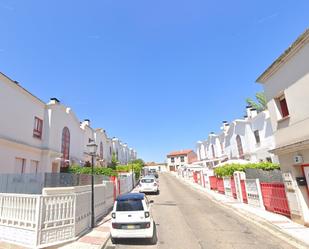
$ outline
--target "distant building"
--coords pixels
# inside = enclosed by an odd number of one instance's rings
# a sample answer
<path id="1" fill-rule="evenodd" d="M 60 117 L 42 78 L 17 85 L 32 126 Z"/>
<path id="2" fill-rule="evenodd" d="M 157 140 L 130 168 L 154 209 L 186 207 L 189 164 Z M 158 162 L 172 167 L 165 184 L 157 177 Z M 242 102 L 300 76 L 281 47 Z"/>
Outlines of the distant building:
<path id="1" fill-rule="evenodd" d="M 187 150 L 177 151 L 169 153 L 167 156 L 167 160 L 168 170 L 171 171 L 176 171 L 178 168 L 194 162 L 197 160 L 197 156 L 195 152 L 193 150 L 189 149 Z"/>
<path id="2" fill-rule="evenodd" d="M 309 225 L 309 30 L 307 30 L 256 80 L 263 85 L 267 99 L 267 103 L 271 118 L 271 122 L 275 137 L 276 145 L 272 152 L 278 155 L 281 169 L 284 175 L 287 196 L 291 213 L 291 218 L 300 223 Z"/>
<path id="3" fill-rule="evenodd" d="M 166 163 L 162 163 L 150 162 L 146 162 L 144 168 L 153 169 L 159 172 L 164 172 L 168 171 L 168 168 Z"/>

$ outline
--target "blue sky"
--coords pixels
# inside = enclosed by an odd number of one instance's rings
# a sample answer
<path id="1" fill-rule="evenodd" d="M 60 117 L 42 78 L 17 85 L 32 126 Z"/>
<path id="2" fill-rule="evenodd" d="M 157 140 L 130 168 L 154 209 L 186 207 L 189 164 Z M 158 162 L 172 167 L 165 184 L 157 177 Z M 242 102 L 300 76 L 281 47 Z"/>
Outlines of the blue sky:
<path id="1" fill-rule="evenodd" d="M 180 149 L 195 148 L 196 140 L 205 139 L 211 130 L 218 133 L 222 120 L 230 121 L 243 115 L 246 97 L 250 97 L 263 88 L 254 81 L 273 61 L 282 52 L 308 27 L 308 16 L 309 2 L 305 0 L 268 1 L 264 0 L 221 0 L 217 1 L 201 0 L 98 0 L 94 1 L 62 0 L 45 1 L 39 0 L 0 0 L 0 71 L 17 81 L 31 92 L 47 102 L 50 97 L 56 97 L 72 108 L 80 119 L 89 118 L 94 126 L 106 129 L 110 137 L 116 136 L 136 149 L 140 157 L 147 161 L 163 161 L 167 152 Z"/>

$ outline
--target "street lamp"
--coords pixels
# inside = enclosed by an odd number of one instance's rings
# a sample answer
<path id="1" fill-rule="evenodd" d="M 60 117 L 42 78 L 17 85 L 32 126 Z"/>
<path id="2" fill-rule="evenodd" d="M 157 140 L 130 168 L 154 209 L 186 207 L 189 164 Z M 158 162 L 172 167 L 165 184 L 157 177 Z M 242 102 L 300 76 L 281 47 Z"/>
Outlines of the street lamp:
<path id="1" fill-rule="evenodd" d="M 134 173 L 133 175 L 134 169 L 134 165 L 132 162 L 131 166 L 132 164 L 132 190 L 134 187 Z"/>
<path id="2" fill-rule="evenodd" d="M 91 176 L 91 228 L 94 228 L 95 223 L 94 206 L 94 158 L 96 154 L 97 148 L 98 147 L 96 143 L 92 140 L 87 146 L 89 153 L 91 156 Z"/>

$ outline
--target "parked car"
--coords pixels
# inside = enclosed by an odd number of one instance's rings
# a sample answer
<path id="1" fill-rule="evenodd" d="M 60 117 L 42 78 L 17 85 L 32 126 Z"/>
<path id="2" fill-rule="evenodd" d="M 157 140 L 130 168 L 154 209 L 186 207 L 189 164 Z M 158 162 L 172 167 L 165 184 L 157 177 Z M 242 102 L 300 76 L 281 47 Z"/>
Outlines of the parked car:
<path id="1" fill-rule="evenodd" d="M 155 169 L 151 169 L 149 173 L 150 175 L 154 175 L 157 179 L 159 176 L 159 175 Z"/>
<path id="2" fill-rule="evenodd" d="M 158 181 L 154 176 L 150 175 L 149 176 L 143 177 L 140 181 L 138 186 L 139 192 L 148 193 L 155 193 L 159 194 L 159 185 Z"/>
<path id="3" fill-rule="evenodd" d="M 154 201 L 148 201 L 147 197 L 142 193 L 131 193 L 118 196 L 113 206 L 112 215 L 111 241 L 115 244 L 118 243 L 118 239 L 123 238 L 147 238 L 151 244 L 156 244 L 157 238 L 156 236 L 155 225 L 151 212 L 151 206 L 150 204 Z"/>

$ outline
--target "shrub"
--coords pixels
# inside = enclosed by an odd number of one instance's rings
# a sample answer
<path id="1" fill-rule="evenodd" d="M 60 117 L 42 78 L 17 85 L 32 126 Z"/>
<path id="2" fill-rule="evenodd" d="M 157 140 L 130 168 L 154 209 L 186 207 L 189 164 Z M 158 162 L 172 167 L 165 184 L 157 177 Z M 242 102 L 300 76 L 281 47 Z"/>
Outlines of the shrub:
<path id="1" fill-rule="evenodd" d="M 116 173 L 113 169 L 109 168 L 98 167 L 94 167 L 94 174 L 97 175 L 113 176 L 117 176 L 117 171 Z M 72 165 L 74 166 L 69 167 L 69 173 L 78 174 L 91 174 L 92 170 L 91 167 L 86 167 L 76 166 Z"/>
<path id="2" fill-rule="evenodd" d="M 143 166 L 139 163 L 130 163 L 127 165 L 117 165 L 116 167 L 116 171 L 119 172 L 131 172 L 133 167 L 133 170 L 135 174 L 136 179 L 138 179 L 140 177 L 140 173 Z"/>
<path id="3" fill-rule="evenodd" d="M 214 169 L 215 176 L 224 177 L 232 176 L 235 171 L 245 171 L 245 169 L 254 169 L 271 170 L 280 169 L 280 165 L 278 164 L 271 163 L 267 162 L 260 162 L 262 163 L 258 163 L 238 164 L 228 164 Z"/>

